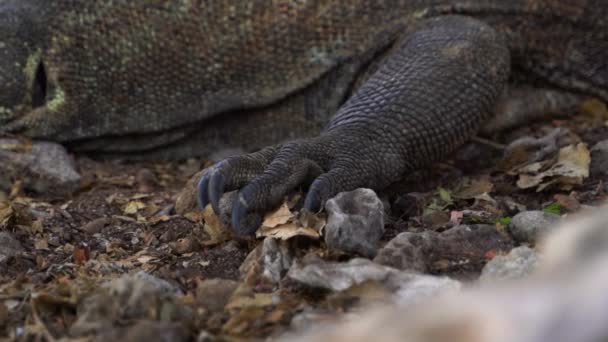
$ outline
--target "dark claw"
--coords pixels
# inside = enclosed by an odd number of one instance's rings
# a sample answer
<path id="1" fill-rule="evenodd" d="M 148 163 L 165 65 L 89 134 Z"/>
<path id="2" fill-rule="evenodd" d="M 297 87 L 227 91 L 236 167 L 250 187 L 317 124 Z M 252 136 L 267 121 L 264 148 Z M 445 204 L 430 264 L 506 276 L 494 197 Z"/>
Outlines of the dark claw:
<path id="1" fill-rule="evenodd" d="M 242 193 L 239 193 L 233 205 L 232 215 L 232 224 L 233 228 L 238 235 L 246 235 L 248 231 L 246 227 L 242 227 L 241 224 L 243 219 L 246 215 L 248 210 L 248 205 Z"/>
<path id="2" fill-rule="evenodd" d="M 197 187 L 197 202 L 200 209 L 204 209 L 209 202 L 208 193 L 208 189 L 209 179 L 208 175 L 203 175 L 199 181 Z"/>
<path id="3" fill-rule="evenodd" d="M 320 211 L 322 203 L 321 189 L 324 185 L 318 180 L 312 183 L 306 196 L 304 203 L 303 208 L 311 212 L 316 213 Z"/>
<path id="4" fill-rule="evenodd" d="M 321 206 L 321 199 L 319 193 L 315 190 L 311 189 L 306 196 L 303 208 L 311 212 L 315 213 L 319 211 Z"/>
<path id="5" fill-rule="evenodd" d="M 214 211 L 218 215 L 220 215 L 220 209 L 219 205 L 221 197 L 224 192 L 224 186 L 225 180 L 223 175 L 218 171 L 214 171 L 210 177 L 208 191 L 208 196 Z"/>

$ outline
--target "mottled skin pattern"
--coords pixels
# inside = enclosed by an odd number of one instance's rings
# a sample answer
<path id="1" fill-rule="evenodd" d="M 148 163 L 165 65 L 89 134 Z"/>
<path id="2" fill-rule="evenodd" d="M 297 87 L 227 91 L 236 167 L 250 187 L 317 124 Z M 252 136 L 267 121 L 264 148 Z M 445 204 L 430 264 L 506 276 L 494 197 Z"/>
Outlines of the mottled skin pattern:
<path id="1" fill-rule="evenodd" d="M 257 152 L 224 160 L 204 175 L 198 187 L 201 205 L 211 203 L 217 211 L 219 198 L 224 191 L 241 189 L 233 206 L 232 223 L 238 233 L 249 233 L 256 228 L 242 222 L 247 213 L 260 213 L 279 203 L 287 192 L 303 184 L 311 184 L 304 204 L 307 209 L 316 210 L 335 193 L 360 187 L 381 188 L 402 177 L 405 173 L 439 160 L 472 135 L 491 117 L 509 80 L 608 99 L 608 2 L 601 0 L 225 0 L 141 0 L 137 1 L 39 0 L 0 0 L 0 130 L 63 142 L 76 151 L 92 151 L 112 155 L 175 157 L 208 153 L 219 148 L 238 145 L 250 150 L 272 145 Z"/>

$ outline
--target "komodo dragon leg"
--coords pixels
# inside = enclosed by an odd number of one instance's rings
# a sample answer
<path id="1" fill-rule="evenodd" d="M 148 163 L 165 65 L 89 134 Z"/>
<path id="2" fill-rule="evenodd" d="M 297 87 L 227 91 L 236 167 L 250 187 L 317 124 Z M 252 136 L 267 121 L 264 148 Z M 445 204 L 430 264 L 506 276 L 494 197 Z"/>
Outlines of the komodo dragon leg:
<path id="1" fill-rule="evenodd" d="M 386 61 L 354 94 L 339 110 L 323 133 L 315 138 L 293 141 L 246 155 L 228 158 L 220 162 L 200 180 L 198 189 L 199 203 L 203 206 L 210 202 L 215 210 L 219 213 L 219 199 L 225 191 L 240 189 L 232 211 L 232 225 L 238 234 L 247 234 L 255 230 L 242 224 L 242 219 L 250 212 L 262 212 L 280 203 L 289 191 L 313 179 L 305 200 L 304 209 L 318 211 L 326 200 L 340 192 L 362 187 L 380 189 L 401 178 L 406 173 L 440 160 L 475 133 L 489 116 L 507 81 L 510 71 L 510 57 L 508 48 L 502 36 L 489 26 L 475 19 L 457 16 L 447 16 L 432 19 L 420 23 L 400 41 Z"/>

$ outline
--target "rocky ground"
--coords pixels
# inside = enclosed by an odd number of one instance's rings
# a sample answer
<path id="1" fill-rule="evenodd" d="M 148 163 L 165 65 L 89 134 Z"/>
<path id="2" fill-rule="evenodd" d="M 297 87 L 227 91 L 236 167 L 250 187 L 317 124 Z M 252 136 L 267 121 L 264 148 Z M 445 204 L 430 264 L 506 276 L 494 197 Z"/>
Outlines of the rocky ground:
<path id="1" fill-rule="evenodd" d="M 0 335 L 7 340 L 105 340 L 119 337 L 128 340 L 251 340 L 278 337 L 289 331 L 304 329 L 334 320 L 341 314 L 361 310 L 362 303 L 417 302 L 442 292 L 457 291 L 472 284 L 524 277 L 533 271 L 541 256 L 536 247 L 538 239 L 549 233 L 561 217 L 604 202 L 608 188 L 608 112 L 603 104 L 588 100 L 574 118 L 547 120 L 488 139 L 475 139 L 442 163 L 408 176 L 406 180 L 379 194 L 363 189 L 341 195 L 328 203 L 324 214 L 298 214 L 302 193 L 292 194 L 281 207 L 266 217 L 257 238 L 235 238 L 210 209 L 196 209 L 191 187 L 181 192 L 193 175 L 212 163 L 201 159 L 176 162 L 150 162 L 102 161 L 86 156 L 71 157 L 58 147 L 15 139 L 0 139 L 0 270 Z"/>

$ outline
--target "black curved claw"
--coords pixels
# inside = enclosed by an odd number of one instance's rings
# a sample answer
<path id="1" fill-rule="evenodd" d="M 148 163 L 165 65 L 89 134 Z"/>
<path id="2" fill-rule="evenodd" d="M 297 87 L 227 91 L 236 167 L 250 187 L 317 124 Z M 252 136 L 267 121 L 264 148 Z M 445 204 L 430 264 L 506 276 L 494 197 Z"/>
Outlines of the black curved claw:
<path id="1" fill-rule="evenodd" d="M 208 187 L 209 179 L 208 175 L 203 175 L 199 181 L 197 187 L 197 203 L 200 209 L 204 209 L 209 202 L 208 193 Z"/>
<path id="2" fill-rule="evenodd" d="M 311 212 L 315 213 L 320 211 L 322 203 L 322 197 L 319 190 L 317 186 L 316 188 L 314 182 L 309 189 L 309 190 L 305 198 L 303 209 L 305 209 Z"/>
<path id="3" fill-rule="evenodd" d="M 214 211 L 217 215 L 220 215 L 220 205 L 219 207 L 220 200 L 224 192 L 225 179 L 223 175 L 219 171 L 215 170 L 210 177 L 208 189 L 208 196 Z"/>

